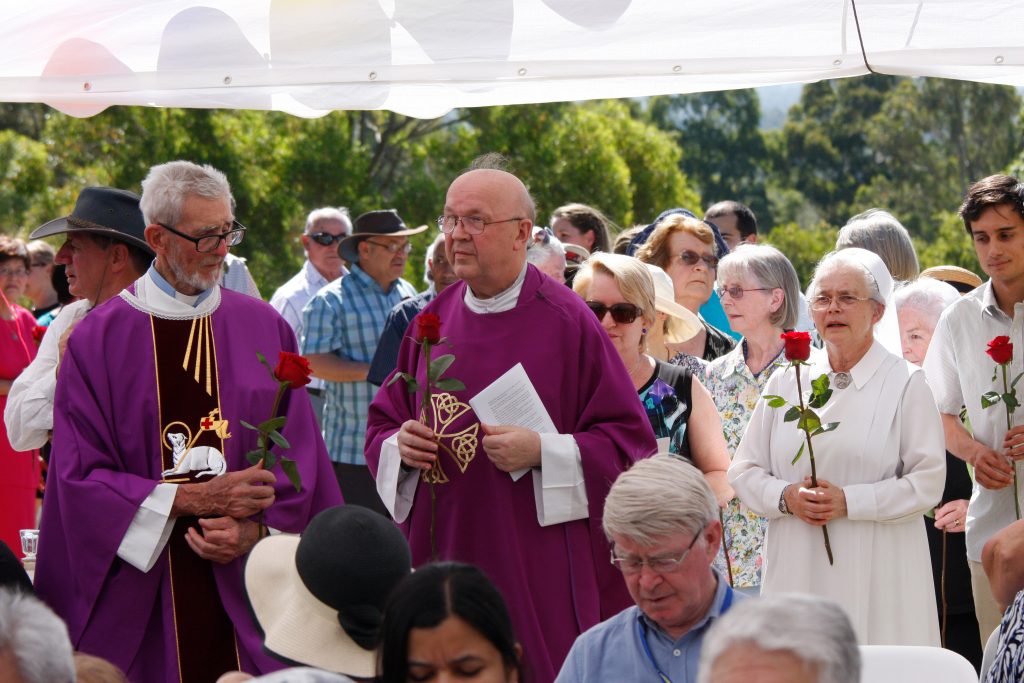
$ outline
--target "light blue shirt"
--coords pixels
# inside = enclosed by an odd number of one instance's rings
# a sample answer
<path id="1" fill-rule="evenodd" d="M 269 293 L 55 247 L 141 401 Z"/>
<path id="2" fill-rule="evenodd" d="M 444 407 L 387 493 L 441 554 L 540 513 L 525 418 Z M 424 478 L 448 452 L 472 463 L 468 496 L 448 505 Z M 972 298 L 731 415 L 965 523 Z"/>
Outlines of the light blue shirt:
<path id="1" fill-rule="evenodd" d="M 199 293 L 198 295 L 186 295 L 179 292 L 151 265 L 147 273 L 160 290 L 179 301 L 186 303 L 194 308 L 214 292 L 212 287 Z"/>
<path id="2" fill-rule="evenodd" d="M 323 287 L 310 299 L 303 312 L 304 328 L 302 351 L 303 355 L 333 353 L 343 359 L 369 364 L 372 360 L 388 315 L 393 307 L 402 300 L 416 295 L 415 289 L 406 280 L 398 279 L 385 290 L 356 264 L 350 274 Z M 325 382 L 326 398 L 322 422 L 324 439 L 331 460 L 339 463 L 365 465 L 364 448 L 369 406 L 377 390 L 375 386 L 364 380 L 352 382 Z"/>
<path id="3" fill-rule="evenodd" d="M 589 629 L 575 641 L 556 679 L 556 683 L 662 683 L 657 670 L 645 651 L 640 631 L 645 631 L 647 643 L 658 668 L 668 676 L 672 683 L 693 683 L 697 681 L 699 658 L 704 637 L 714 621 L 738 600 L 747 598 L 731 589 L 723 578 L 716 570 L 717 589 L 710 608 L 705 617 L 679 639 L 673 640 L 635 606 L 630 607 L 611 618 Z"/>

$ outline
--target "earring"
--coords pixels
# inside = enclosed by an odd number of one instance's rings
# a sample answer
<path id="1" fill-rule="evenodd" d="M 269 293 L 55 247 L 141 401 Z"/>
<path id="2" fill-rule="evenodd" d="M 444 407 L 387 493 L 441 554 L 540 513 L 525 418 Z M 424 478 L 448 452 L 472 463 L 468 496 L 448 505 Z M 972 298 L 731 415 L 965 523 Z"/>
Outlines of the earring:
<path id="1" fill-rule="evenodd" d="M 648 329 L 645 327 L 643 328 L 642 329 L 642 334 L 645 335 L 648 333 Z"/>

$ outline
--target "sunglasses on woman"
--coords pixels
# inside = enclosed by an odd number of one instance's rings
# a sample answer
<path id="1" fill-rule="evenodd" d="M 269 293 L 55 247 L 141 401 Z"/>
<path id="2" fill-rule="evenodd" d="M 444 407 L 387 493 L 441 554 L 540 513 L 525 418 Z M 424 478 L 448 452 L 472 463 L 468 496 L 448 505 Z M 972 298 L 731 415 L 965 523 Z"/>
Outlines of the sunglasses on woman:
<path id="1" fill-rule="evenodd" d="M 613 320 L 617 323 L 622 324 L 629 324 L 635 321 L 640 314 L 640 308 L 630 303 L 618 303 L 608 306 L 602 303 L 594 301 L 587 301 L 586 304 L 597 317 L 599 321 L 603 321 L 605 314 L 610 312 Z"/>
<path id="2" fill-rule="evenodd" d="M 703 260 L 709 269 L 716 269 L 720 260 L 715 255 L 702 255 L 696 252 L 689 250 L 683 250 L 678 257 L 681 262 L 688 266 L 692 266 L 696 265 L 698 261 Z"/>

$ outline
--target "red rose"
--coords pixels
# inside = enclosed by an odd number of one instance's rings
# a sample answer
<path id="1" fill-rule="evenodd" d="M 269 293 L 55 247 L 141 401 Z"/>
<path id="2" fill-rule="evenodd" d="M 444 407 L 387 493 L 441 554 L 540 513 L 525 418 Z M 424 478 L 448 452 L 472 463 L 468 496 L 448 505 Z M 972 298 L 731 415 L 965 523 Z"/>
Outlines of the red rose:
<path id="1" fill-rule="evenodd" d="M 790 361 L 807 361 L 810 355 L 811 339 L 809 332 L 791 331 L 782 334 L 781 337 L 784 341 L 785 357 Z"/>
<path id="2" fill-rule="evenodd" d="M 997 336 L 989 342 L 986 352 L 994 362 L 1000 365 L 1008 364 L 1012 360 L 1013 352 L 1013 346 L 1008 336 Z"/>
<path id="3" fill-rule="evenodd" d="M 279 355 L 279 361 L 274 371 L 274 377 L 279 381 L 288 383 L 292 389 L 297 389 L 309 384 L 311 371 L 308 360 L 299 354 L 281 351 Z"/>
<path id="4" fill-rule="evenodd" d="M 32 334 L 34 340 L 37 345 L 41 344 L 42 339 L 46 332 L 47 328 L 46 326 L 41 326 L 37 325 L 33 327 Z"/>
<path id="5" fill-rule="evenodd" d="M 416 324 L 415 341 L 420 342 L 429 342 L 434 345 L 440 341 L 440 332 L 441 320 L 436 314 L 422 313 L 416 317 Z"/>

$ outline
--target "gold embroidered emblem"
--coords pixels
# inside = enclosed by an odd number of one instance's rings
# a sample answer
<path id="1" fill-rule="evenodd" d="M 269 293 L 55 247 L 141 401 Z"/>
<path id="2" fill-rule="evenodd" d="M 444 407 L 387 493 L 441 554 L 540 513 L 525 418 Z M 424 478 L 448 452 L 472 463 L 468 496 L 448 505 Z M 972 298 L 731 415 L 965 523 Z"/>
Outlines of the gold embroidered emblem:
<path id="1" fill-rule="evenodd" d="M 202 377 L 205 381 L 205 392 L 212 397 L 212 371 L 215 360 L 211 348 L 213 333 L 210 315 L 193 320 L 182 364 L 182 368 L 188 372 L 190 364 L 194 365 L 193 378 L 197 384 L 203 385 Z"/>
<path id="2" fill-rule="evenodd" d="M 463 474 L 475 456 L 478 442 L 479 423 L 474 423 L 459 431 L 453 431 L 452 423 L 472 409 L 469 405 L 459 401 L 454 395 L 447 393 L 431 394 L 431 405 L 433 416 L 433 428 L 439 447 L 439 454 L 443 452 L 453 459 Z M 425 483 L 446 484 L 449 480 L 441 465 L 441 461 L 439 457 L 431 469 L 423 471 L 421 477 Z M 421 411 L 420 422 L 425 422 L 425 415 Z"/>
<path id="3" fill-rule="evenodd" d="M 228 431 L 229 421 L 221 418 L 219 408 L 215 408 L 200 420 L 195 437 L 188 425 L 180 421 L 174 421 L 165 426 L 162 432 L 161 446 L 172 451 L 172 467 L 162 472 L 162 482 L 175 483 L 188 480 L 190 471 L 199 471 L 198 477 L 209 476 L 220 476 L 226 472 L 226 462 L 221 450 L 207 446 L 193 447 L 203 432 L 212 432 L 222 440 L 232 437 Z M 180 431 L 170 431 L 177 427 Z"/>

